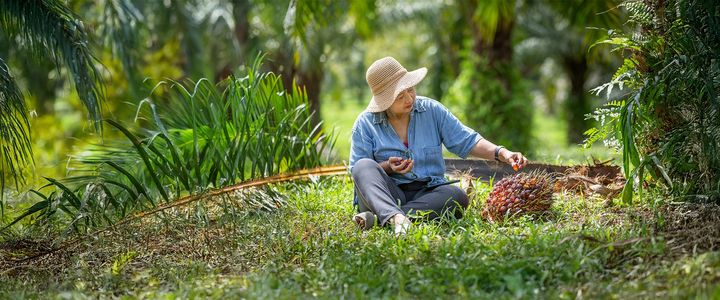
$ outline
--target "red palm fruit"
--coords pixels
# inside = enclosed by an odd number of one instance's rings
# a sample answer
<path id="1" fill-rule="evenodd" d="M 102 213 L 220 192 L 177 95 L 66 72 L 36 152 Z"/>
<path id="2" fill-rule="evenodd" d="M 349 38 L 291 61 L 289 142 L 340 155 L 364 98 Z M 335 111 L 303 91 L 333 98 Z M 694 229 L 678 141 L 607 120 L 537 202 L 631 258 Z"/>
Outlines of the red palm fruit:
<path id="1" fill-rule="evenodd" d="M 482 214 L 486 220 L 495 221 L 501 220 L 508 216 L 510 217 L 527 214 L 538 214 L 546 211 L 552 206 L 552 195 L 554 184 L 554 180 L 550 175 L 545 172 L 532 172 L 528 173 L 520 173 L 504 178 L 496 183 L 485 204 Z"/>

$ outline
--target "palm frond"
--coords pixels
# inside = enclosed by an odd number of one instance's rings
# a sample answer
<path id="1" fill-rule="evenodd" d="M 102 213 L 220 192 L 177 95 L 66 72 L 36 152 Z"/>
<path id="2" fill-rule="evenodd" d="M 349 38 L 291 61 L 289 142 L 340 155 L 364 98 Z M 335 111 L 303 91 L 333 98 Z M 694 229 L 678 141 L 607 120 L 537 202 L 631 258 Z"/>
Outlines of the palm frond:
<path id="1" fill-rule="evenodd" d="M 22 167 L 30 162 L 32 158 L 31 146 L 29 136 L 29 124 L 27 112 L 23 97 L 4 60 L 0 57 L 0 157 L 0 190 L 0 216 L 4 215 L 4 204 L 3 193 L 5 186 L 5 174 L 10 174 L 14 180 L 17 187 L 23 176 L 21 171 Z"/>
<path id="2" fill-rule="evenodd" d="M 79 96 L 94 123 L 95 129 L 101 132 L 102 127 L 101 102 L 104 97 L 104 90 L 103 79 L 96 66 L 97 60 L 91 52 L 87 33 L 82 21 L 60 0 L 5 0 L 0 2 L 0 26 L 10 34 L 16 34 L 19 40 L 26 45 L 33 54 L 39 57 L 44 57 L 49 53 L 59 67 L 62 63 L 69 70 Z"/>
<path id="3" fill-rule="evenodd" d="M 130 83 L 129 86 L 136 95 L 135 87 L 139 84 L 137 65 L 139 58 L 139 48 L 140 42 L 139 31 L 145 19 L 141 11 L 129 0 L 102 0 L 95 5 L 101 10 L 97 15 L 102 19 L 99 22 L 99 34 L 104 40 L 104 44 L 110 45 L 113 55 L 119 58 L 123 66 L 123 70 Z"/>

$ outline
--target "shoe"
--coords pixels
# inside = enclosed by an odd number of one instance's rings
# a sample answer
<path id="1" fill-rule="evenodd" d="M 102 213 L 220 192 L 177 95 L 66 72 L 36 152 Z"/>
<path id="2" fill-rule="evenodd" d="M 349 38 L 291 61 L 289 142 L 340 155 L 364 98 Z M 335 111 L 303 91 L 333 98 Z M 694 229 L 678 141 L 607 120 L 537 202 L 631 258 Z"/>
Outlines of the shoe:
<path id="1" fill-rule="evenodd" d="M 358 228 L 362 230 L 366 230 L 370 229 L 374 226 L 376 222 L 376 218 L 375 214 L 369 211 L 365 211 L 367 212 L 362 212 L 357 214 L 353 217 L 353 221 L 357 224 Z"/>
<path id="2" fill-rule="evenodd" d="M 391 218 L 390 221 L 393 225 L 395 236 L 403 236 L 408 233 L 407 232 L 409 228 L 412 223 L 406 216 L 399 214 Z"/>

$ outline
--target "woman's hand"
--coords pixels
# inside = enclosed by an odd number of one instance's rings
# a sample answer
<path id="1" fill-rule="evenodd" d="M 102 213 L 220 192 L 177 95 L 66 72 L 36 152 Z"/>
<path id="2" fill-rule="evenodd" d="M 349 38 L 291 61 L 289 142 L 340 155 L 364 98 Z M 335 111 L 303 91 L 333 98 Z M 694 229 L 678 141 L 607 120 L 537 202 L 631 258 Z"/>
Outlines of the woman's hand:
<path id="1" fill-rule="evenodd" d="M 499 156 L 500 160 L 511 165 L 516 171 L 526 166 L 527 164 L 527 159 L 519 152 L 513 152 L 509 150 L 505 149 L 501 149 Z"/>
<path id="2" fill-rule="evenodd" d="M 388 160 L 388 164 L 392 172 L 400 174 L 403 174 L 408 172 L 412 170 L 413 166 L 413 162 L 412 158 L 404 159 L 401 157 L 390 157 Z"/>

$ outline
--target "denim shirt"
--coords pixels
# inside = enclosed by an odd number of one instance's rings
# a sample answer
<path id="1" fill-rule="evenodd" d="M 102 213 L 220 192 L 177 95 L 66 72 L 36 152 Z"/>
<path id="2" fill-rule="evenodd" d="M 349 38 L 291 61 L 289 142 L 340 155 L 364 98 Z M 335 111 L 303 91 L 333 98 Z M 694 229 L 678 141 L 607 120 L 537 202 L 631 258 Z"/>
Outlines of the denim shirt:
<path id="1" fill-rule="evenodd" d="M 379 163 L 387 160 L 393 156 L 406 158 L 413 157 L 414 165 L 410 172 L 403 174 L 394 174 L 389 176 L 398 184 L 406 183 L 416 180 L 429 180 L 428 186 L 435 186 L 446 182 L 444 175 L 446 170 L 442 152 L 442 144 L 451 152 L 462 158 L 466 158 L 472 149 L 483 137 L 472 129 L 464 125 L 440 103 L 435 100 L 421 96 L 417 96 L 410 117 L 408 132 L 408 147 L 405 146 L 393 128 L 389 123 L 385 112 L 373 113 L 365 111 L 358 116 L 352 130 L 350 158 L 350 172 L 358 160 L 365 158 L 373 159 Z"/>

